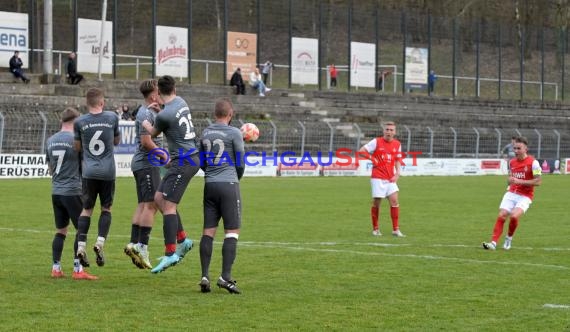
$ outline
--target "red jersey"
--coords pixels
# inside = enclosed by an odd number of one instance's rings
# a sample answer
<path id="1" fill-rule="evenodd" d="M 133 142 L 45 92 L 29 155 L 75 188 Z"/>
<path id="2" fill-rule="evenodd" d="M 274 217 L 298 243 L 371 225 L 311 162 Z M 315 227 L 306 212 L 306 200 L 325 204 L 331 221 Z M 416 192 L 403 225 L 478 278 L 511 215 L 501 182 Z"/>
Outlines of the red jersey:
<path id="1" fill-rule="evenodd" d="M 393 139 L 389 142 L 382 137 L 375 138 L 365 145 L 366 150 L 372 155 L 373 163 L 373 167 L 371 177 L 379 179 L 388 180 L 392 179 L 395 173 L 395 162 L 401 160 L 401 144 L 399 140 Z"/>
<path id="2" fill-rule="evenodd" d="M 336 78 L 337 76 L 337 71 L 336 67 L 330 67 L 330 77 L 332 78 Z"/>
<path id="3" fill-rule="evenodd" d="M 514 158 L 510 160 L 510 172 L 511 176 L 517 178 L 517 179 L 530 180 L 534 179 L 535 176 L 541 176 L 541 169 L 539 163 L 532 156 L 528 155 L 525 159 L 521 160 Z M 529 186 L 517 184 L 510 184 L 508 191 L 514 193 L 528 197 L 532 200 L 534 195 L 534 186 Z"/>

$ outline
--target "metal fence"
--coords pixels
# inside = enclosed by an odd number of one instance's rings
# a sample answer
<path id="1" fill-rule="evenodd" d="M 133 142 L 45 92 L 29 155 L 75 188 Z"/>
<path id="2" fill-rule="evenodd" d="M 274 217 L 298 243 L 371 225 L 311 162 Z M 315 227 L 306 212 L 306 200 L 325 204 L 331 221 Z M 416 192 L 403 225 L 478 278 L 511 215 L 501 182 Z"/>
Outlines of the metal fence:
<path id="1" fill-rule="evenodd" d="M 399 125 L 397 138 L 401 141 L 403 152 L 421 152 L 420 158 L 492 158 L 501 157 L 503 147 L 509 143 L 513 135 L 521 135 L 527 137 L 529 144 L 529 152 L 537 158 L 557 159 L 570 157 L 570 133 L 549 129 L 508 129 L 486 128 L 422 127 L 415 126 Z M 308 153 L 315 156 L 320 152 L 326 154 L 341 148 L 355 151 L 370 140 L 381 134 L 380 124 L 353 123 L 287 120 L 256 120 L 255 123 L 260 130 L 260 138 L 254 143 L 245 144 L 247 150 L 266 153 L 290 151 L 299 156 Z M 58 112 L 45 106 L 31 105 L 24 109 L 17 107 L 3 107 L 0 113 L 0 153 L 45 153 L 45 143 L 47 138 L 59 130 Z M 198 135 L 212 122 L 208 118 L 192 118 Z M 236 120 L 231 124 L 239 128 L 244 121 Z"/>
<path id="2" fill-rule="evenodd" d="M 319 86 L 304 86 L 305 89 L 327 89 L 327 65 L 334 63 L 341 69 L 351 63 L 350 42 L 373 43 L 376 47 L 377 71 L 395 69 L 393 76 L 385 81 L 384 93 L 407 94 L 401 77 L 405 64 L 405 46 L 429 49 L 428 67 L 439 76 L 434 93 L 441 96 L 534 100 L 564 100 L 570 91 L 570 86 L 567 82 L 570 51 L 567 46 L 569 35 L 567 26 L 555 27 L 515 26 L 483 18 L 465 19 L 432 16 L 424 12 L 391 10 L 384 8 L 381 0 L 361 2 L 350 0 L 329 1 L 259 0 L 252 1 L 206 0 L 151 0 L 123 1 L 108 1 L 106 18 L 113 23 L 113 77 L 121 79 L 144 79 L 152 76 L 154 59 L 153 29 L 155 25 L 189 28 L 190 83 L 228 84 L 225 75 L 225 37 L 228 30 L 258 34 L 257 62 L 262 63 L 270 59 L 275 65 L 270 80 L 276 88 L 291 87 L 291 37 L 315 38 L 319 40 Z M 68 52 L 77 49 L 77 18 L 101 20 L 102 1 L 98 0 L 53 1 L 53 49 Z M 44 53 L 44 1 L 30 0 L 0 1 L 0 11 L 28 13 L 32 72 L 41 72 Z M 349 90 L 350 71 L 340 70 L 338 80 L 338 90 Z M 61 72 L 60 53 L 53 53 L 55 66 Z M 477 12 L 464 15 L 475 18 Z"/>

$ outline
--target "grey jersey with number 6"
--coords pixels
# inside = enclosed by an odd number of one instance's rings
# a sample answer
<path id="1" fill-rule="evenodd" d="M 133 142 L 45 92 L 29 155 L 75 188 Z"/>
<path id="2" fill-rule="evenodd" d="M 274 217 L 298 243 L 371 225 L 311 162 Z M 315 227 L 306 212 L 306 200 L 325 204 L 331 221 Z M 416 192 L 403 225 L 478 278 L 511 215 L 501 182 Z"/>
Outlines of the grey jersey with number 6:
<path id="1" fill-rule="evenodd" d="M 73 147 L 74 140 L 74 136 L 72 132 L 61 131 L 51 136 L 47 141 L 47 149 L 46 158 L 50 167 L 52 175 L 52 195 L 72 196 L 81 195 L 82 191 L 81 182 L 79 152 L 75 151 Z"/>
<path id="2" fill-rule="evenodd" d="M 206 128 L 202 135 L 200 150 L 206 163 L 205 172 L 205 182 L 238 182 L 238 176 L 236 167 L 245 167 L 244 162 L 244 149 L 243 136 L 240 130 L 234 127 L 218 123 L 214 123 Z"/>
<path id="3" fill-rule="evenodd" d="M 170 157 L 172 161 L 179 159 L 181 149 L 183 154 L 188 156 L 198 152 L 196 142 L 196 133 L 191 118 L 190 110 L 187 104 L 182 98 L 177 96 L 173 100 L 166 104 L 163 110 L 157 115 L 154 128 L 164 133 L 167 140 Z"/>
<path id="4" fill-rule="evenodd" d="M 154 125 L 157 114 L 154 110 L 149 109 L 145 106 L 141 106 L 138 111 L 135 122 L 135 142 L 137 146 L 136 150 L 131 162 L 131 169 L 133 172 L 150 167 L 155 167 L 149 162 L 148 155 L 149 151 L 144 148 L 141 143 L 141 135 L 150 135 L 146 129 L 141 125 L 145 120 L 149 121 L 153 125 Z M 153 139 L 154 143 L 159 147 L 161 146 L 162 142 L 162 135 Z"/>
<path id="5" fill-rule="evenodd" d="M 96 114 L 87 113 L 81 116 L 77 119 L 74 125 L 74 139 L 81 142 L 83 155 L 82 174 L 83 178 L 101 180 L 114 180 L 116 171 L 115 169 L 114 148 L 114 138 L 120 136 L 119 127 L 119 121 L 116 113 L 106 111 Z"/>

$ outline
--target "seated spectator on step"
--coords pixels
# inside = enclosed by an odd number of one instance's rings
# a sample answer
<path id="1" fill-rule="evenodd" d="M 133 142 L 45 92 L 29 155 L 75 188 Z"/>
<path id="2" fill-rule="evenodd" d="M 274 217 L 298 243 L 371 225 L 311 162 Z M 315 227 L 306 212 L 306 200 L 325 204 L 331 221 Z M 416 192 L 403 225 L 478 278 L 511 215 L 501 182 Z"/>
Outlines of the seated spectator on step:
<path id="1" fill-rule="evenodd" d="M 254 71 L 253 70 L 250 74 L 250 78 L 249 83 L 254 89 L 258 90 L 259 94 L 259 96 L 264 97 L 266 93 L 271 91 L 271 89 L 267 88 L 263 82 L 262 77 L 259 70 L 259 66 L 257 66 Z"/>
<path id="2" fill-rule="evenodd" d="M 237 68 L 235 72 L 233 74 L 230 80 L 230 86 L 235 86 L 236 88 L 236 94 L 240 95 L 238 94 L 244 95 L 245 93 L 245 86 L 241 73 L 241 69 Z"/>
<path id="3" fill-rule="evenodd" d="M 21 79 L 24 83 L 29 83 L 30 81 L 24 74 L 22 69 L 23 63 L 19 56 L 19 51 L 15 51 L 9 62 L 9 65 L 10 71 L 17 79 Z"/>
<path id="4" fill-rule="evenodd" d="M 84 77 L 80 74 L 77 71 L 77 65 L 75 60 L 76 56 L 75 52 L 71 52 L 68 57 L 68 61 L 66 69 L 68 83 L 75 85 L 82 81 Z"/>

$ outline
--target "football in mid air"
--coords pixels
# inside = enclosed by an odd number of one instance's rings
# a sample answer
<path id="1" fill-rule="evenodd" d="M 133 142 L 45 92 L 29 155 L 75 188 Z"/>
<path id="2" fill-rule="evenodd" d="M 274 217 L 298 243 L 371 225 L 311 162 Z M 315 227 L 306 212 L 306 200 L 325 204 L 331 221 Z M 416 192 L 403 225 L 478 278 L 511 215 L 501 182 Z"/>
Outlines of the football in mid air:
<path id="1" fill-rule="evenodd" d="M 260 134 L 258 128 L 255 124 L 251 123 L 245 123 L 240 129 L 242 133 L 244 141 L 249 142 L 254 142 L 258 139 Z"/>

